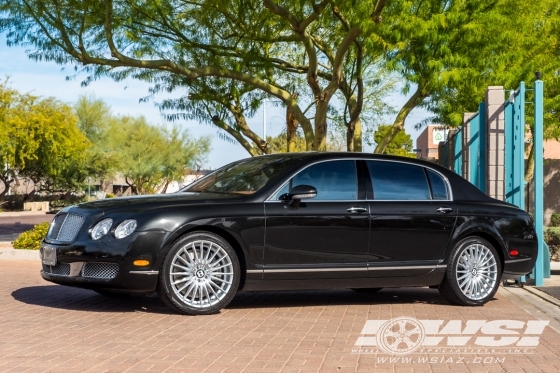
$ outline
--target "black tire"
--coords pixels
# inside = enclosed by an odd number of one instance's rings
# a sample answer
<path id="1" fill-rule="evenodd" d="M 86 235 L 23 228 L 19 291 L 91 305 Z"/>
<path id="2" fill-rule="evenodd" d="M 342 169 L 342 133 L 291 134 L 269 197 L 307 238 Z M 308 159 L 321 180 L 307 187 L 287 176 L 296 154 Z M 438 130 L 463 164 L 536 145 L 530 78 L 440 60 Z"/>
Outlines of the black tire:
<path id="1" fill-rule="evenodd" d="M 446 300 L 455 305 L 470 306 L 479 306 L 483 305 L 493 298 L 500 284 L 502 272 L 502 267 L 500 257 L 493 245 L 483 238 L 477 237 L 467 237 L 458 242 L 451 253 L 444 279 L 439 287 L 439 292 Z M 476 259 L 477 250 L 484 254 L 483 259 Z M 474 287 L 469 289 L 470 284 L 475 284 Z"/>
<path id="2" fill-rule="evenodd" d="M 218 235 L 212 233 L 199 231 L 188 234 L 177 240 L 165 256 L 160 272 L 158 286 L 158 293 L 162 301 L 171 308 L 181 313 L 189 315 L 204 315 L 216 313 L 230 303 L 237 291 L 241 277 L 239 260 L 234 250 L 228 242 Z M 174 273 L 170 268 L 176 268 Z M 212 269 L 217 266 L 218 270 Z"/>
<path id="3" fill-rule="evenodd" d="M 352 290 L 357 292 L 371 294 L 376 293 L 383 289 L 383 288 L 379 287 L 381 288 L 353 288 Z"/>

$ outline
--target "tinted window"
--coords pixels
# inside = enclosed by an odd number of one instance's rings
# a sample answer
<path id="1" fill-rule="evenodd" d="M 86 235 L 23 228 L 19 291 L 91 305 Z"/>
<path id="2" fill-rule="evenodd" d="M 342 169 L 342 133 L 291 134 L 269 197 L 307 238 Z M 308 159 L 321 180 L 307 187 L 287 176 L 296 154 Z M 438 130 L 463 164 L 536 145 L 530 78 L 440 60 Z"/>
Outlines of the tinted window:
<path id="1" fill-rule="evenodd" d="M 381 200 L 429 200 L 431 199 L 428 185 L 423 168 L 419 166 L 395 162 L 375 161 L 367 161 L 369 171 L 372 179 L 374 195 L 374 199 Z"/>
<path id="2" fill-rule="evenodd" d="M 299 185 L 311 185 L 317 189 L 317 196 L 312 200 L 355 200 L 357 196 L 357 177 L 355 161 L 351 160 L 344 160 L 342 161 L 334 161 L 318 163 L 307 168 L 295 176 L 292 180 L 292 187 Z"/>
<path id="3" fill-rule="evenodd" d="M 240 194 L 251 194 L 257 191 L 274 180 L 303 159 L 295 156 L 291 157 L 283 156 L 262 156 L 260 157 L 250 158 L 232 163 L 193 183 L 181 190 L 183 192 L 233 193 Z"/>
<path id="4" fill-rule="evenodd" d="M 448 193 L 446 184 L 442 177 L 438 174 L 432 171 L 427 169 L 428 179 L 429 177 L 430 184 L 432 191 L 432 196 L 434 200 L 448 200 Z"/>

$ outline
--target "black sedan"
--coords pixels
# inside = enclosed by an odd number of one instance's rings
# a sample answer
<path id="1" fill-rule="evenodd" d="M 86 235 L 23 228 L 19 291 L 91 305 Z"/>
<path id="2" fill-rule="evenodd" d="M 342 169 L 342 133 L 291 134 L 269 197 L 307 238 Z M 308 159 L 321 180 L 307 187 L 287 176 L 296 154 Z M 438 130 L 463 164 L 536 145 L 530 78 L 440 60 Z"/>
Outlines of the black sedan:
<path id="1" fill-rule="evenodd" d="M 510 204 L 490 198 L 458 175 L 438 165 L 414 159 L 353 153 L 296 153 L 260 156 L 232 163 L 193 183 L 175 194 L 143 196 L 100 200 L 66 208 L 56 215 L 41 248 L 43 278 L 55 283 L 91 289 L 103 294 L 156 292 L 167 305 L 184 314 L 211 314 L 226 306 L 238 291 L 338 288 L 351 288 L 357 291 L 375 291 L 383 287 L 424 286 L 437 287 L 445 299 L 456 305 L 483 305 L 495 295 L 501 279 L 518 277 L 531 271 L 537 256 L 537 240 L 531 216 Z"/>

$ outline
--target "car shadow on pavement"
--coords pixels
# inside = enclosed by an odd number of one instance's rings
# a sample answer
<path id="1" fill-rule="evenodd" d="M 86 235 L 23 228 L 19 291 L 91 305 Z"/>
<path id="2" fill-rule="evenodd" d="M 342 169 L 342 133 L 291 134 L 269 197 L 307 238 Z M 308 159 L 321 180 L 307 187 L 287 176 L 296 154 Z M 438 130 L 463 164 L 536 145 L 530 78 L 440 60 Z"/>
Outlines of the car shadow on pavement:
<path id="1" fill-rule="evenodd" d="M 416 303 L 449 305 L 436 289 L 423 288 L 419 287 L 411 287 L 407 288 L 387 288 L 375 293 L 368 292 L 356 291 L 349 289 L 337 289 L 296 291 L 254 292 L 238 293 L 227 308 L 230 309 L 263 308 L 298 307 L 352 305 L 395 304 L 418 304 Z"/>
<path id="2" fill-rule="evenodd" d="M 293 291 L 241 292 L 235 296 L 233 300 L 226 308 L 231 309 L 253 309 L 324 306 L 357 305 L 406 304 L 433 304 L 450 305 L 439 294 L 436 289 L 418 288 L 403 288 L 383 289 L 376 293 L 361 292 L 348 289 L 337 289 Z M 27 304 L 69 310 L 95 312 L 139 312 L 165 314 L 171 314 L 176 313 L 169 308 L 156 296 L 152 296 L 116 294 L 110 297 L 99 294 L 91 290 L 55 285 L 35 286 L 21 288 L 12 292 L 12 297 L 16 300 Z"/>
<path id="3" fill-rule="evenodd" d="M 28 304 L 68 310 L 96 312 L 135 312 L 158 313 L 173 313 L 173 311 L 163 304 L 159 298 L 140 295 L 115 294 L 111 296 L 107 296 L 101 295 L 91 290 L 54 285 L 49 285 L 45 286 L 34 286 L 21 288 L 12 292 L 12 297 L 16 300 Z"/>

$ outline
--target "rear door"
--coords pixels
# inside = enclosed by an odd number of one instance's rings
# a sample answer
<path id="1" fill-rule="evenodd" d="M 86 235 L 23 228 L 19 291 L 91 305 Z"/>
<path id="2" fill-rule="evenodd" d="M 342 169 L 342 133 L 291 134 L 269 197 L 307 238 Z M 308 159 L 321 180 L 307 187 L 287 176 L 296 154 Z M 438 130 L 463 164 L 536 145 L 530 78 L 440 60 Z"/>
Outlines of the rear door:
<path id="1" fill-rule="evenodd" d="M 395 161 L 376 160 L 366 161 L 374 196 L 369 196 L 369 206 L 371 218 L 371 231 L 368 262 L 368 272 L 370 277 L 414 276 L 429 272 L 438 266 L 443 256 L 456 220 L 456 206 L 452 199 L 449 184 L 443 175 L 435 171 L 418 165 Z"/>

